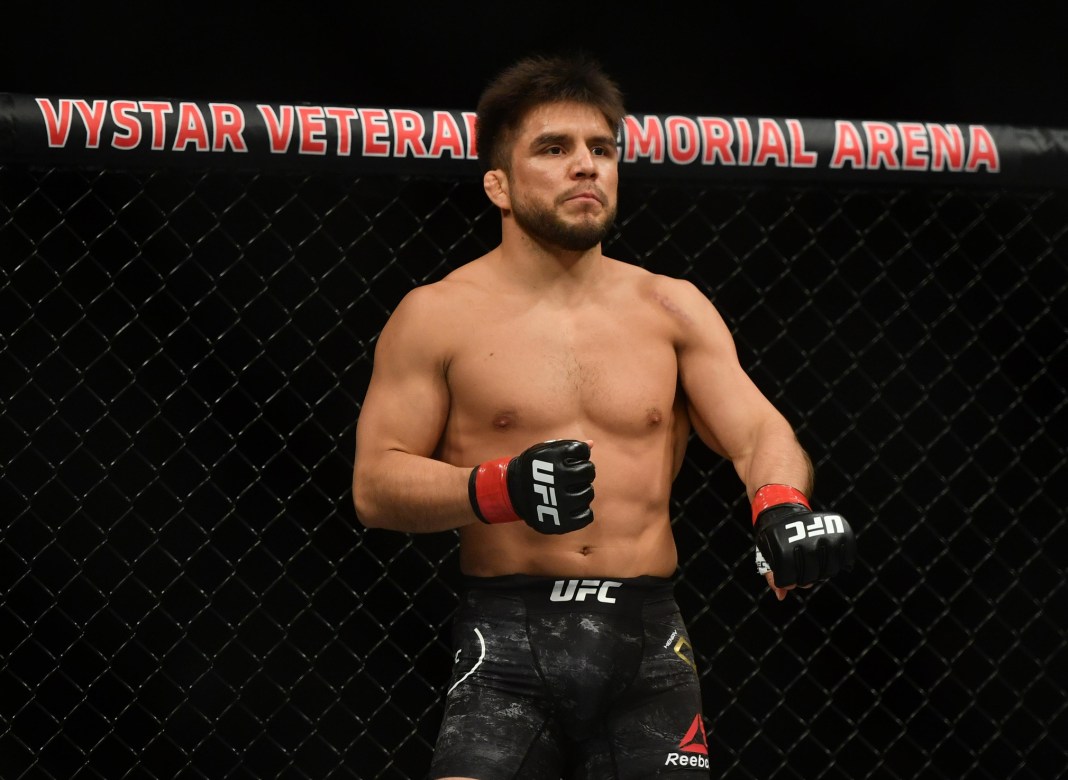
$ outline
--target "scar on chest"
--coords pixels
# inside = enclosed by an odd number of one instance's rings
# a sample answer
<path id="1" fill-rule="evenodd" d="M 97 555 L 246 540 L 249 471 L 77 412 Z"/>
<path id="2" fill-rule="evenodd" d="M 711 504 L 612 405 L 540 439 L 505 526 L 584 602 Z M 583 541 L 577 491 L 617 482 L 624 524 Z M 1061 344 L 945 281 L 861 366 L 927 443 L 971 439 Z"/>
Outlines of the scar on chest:
<path id="1" fill-rule="evenodd" d="M 654 293 L 654 298 L 667 312 L 683 321 L 688 323 L 692 320 L 687 313 L 671 298 L 661 293 Z"/>

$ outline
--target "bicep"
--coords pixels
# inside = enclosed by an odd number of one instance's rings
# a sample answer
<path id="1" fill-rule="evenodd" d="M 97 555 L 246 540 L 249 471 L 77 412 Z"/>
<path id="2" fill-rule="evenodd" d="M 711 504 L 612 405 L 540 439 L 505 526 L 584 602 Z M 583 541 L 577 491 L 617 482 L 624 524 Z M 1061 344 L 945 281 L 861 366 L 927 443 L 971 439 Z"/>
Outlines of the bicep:
<path id="1" fill-rule="evenodd" d="M 376 346 L 372 374 L 357 422 L 357 456 L 393 450 L 430 457 L 438 444 L 448 413 L 449 399 L 444 373 L 444 357 L 440 344 L 433 336 L 434 331 L 409 300 L 400 305 L 382 332 Z"/>
<path id="2" fill-rule="evenodd" d="M 704 443 L 720 454 L 732 460 L 742 458 L 748 453 L 762 428 L 769 423 L 776 425 L 786 422 L 740 365 L 733 338 L 726 324 L 710 302 L 695 288 L 692 293 L 701 298 L 692 301 L 678 352 L 680 380 L 688 401 L 690 417 L 696 431 Z"/>

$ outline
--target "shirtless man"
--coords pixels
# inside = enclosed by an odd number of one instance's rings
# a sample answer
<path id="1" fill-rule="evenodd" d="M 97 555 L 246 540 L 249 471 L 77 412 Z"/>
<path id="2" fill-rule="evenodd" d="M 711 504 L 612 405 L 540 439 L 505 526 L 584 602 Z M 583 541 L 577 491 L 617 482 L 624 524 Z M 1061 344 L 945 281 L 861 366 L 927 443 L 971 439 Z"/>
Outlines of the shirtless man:
<path id="1" fill-rule="evenodd" d="M 791 427 L 741 369 L 729 329 L 708 299 L 691 284 L 603 256 L 600 245 L 615 219 L 618 173 L 616 134 L 624 112 L 618 88 L 593 64 L 582 60 L 537 58 L 522 61 L 497 77 L 478 102 L 479 144 L 486 194 L 502 215 L 502 240 L 496 249 L 404 297 L 380 335 L 371 382 L 358 421 L 353 490 L 358 518 L 368 527 L 418 533 L 458 529 L 465 590 L 454 627 L 456 660 L 430 778 L 649 778 L 663 775 L 707 776 L 709 766 L 696 669 L 687 634 L 670 590 L 678 559 L 668 512 L 671 486 L 681 464 L 691 425 L 705 444 L 732 462 L 753 503 L 759 550 L 780 576 L 767 571 L 768 584 L 780 600 L 794 587 L 824 579 L 852 563 L 853 534 L 839 515 L 813 515 L 807 504 L 812 468 Z"/>

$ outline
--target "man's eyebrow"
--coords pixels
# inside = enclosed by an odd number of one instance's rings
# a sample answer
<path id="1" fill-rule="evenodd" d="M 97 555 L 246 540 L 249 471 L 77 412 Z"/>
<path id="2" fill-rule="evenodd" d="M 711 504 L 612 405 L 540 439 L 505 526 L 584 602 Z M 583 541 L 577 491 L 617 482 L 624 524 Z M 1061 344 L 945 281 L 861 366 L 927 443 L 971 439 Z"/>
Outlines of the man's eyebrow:
<path id="1" fill-rule="evenodd" d="M 549 132 L 538 135 L 531 142 L 531 147 L 536 147 L 546 145 L 551 145 L 564 144 L 573 137 L 569 134 L 561 133 Z M 586 139 L 586 143 L 593 145 L 607 145 L 614 146 L 617 140 L 612 136 L 606 134 L 604 135 L 597 135 Z"/>
<path id="2" fill-rule="evenodd" d="M 569 136 L 563 133 L 544 133 L 535 137 L 531 142 L 531 146 L 535 147 L 537 146 L 561 144 L 567 141 Z"/>
<path id="3" fill-rule="evenodd" d="M 588 139 L 589 143 L 597 145 L 614 146 L 616 145 L 616 137 L 609 135 L 599 135 Z"/>

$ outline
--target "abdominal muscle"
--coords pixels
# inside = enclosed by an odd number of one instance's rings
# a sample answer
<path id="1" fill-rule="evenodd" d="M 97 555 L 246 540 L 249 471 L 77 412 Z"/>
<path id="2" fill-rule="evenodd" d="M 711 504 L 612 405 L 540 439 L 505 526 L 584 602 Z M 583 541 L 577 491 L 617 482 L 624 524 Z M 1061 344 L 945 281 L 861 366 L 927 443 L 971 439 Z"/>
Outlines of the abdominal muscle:
<path id="1" fill-rule="evenodd" d="M 461 571 L 472 576 L 495 576 L 518 573 L 533 575 L 569 577 L 632 577 L 644 575 L 670 576 L 677 567 L 677 554 L 668 517 L 664 515 L 638 522 L 613 516 L 608 512 L 594 510 L 595 518 L 592 524 L 577 531 L 560 535 L 543 535 L 520 522 L 493 526 L 473 525 L 461 529 Z"/>
<path id="2" fill-rule="evenodd" d="M 675 345 L 675 322 L 642 286 L 652 278 L 643 271 L 611 261 L 604 272 L 613 274 L 606 290 L 596 289 L 585 304 L 564 309 L 522 296 L 481 309 L 473 304 L 457 312 L 451 321 L 467 325 L 450 344 L 444 364 L 450 402 L 445 427 L 433 456 L 453 465 L 470 467 L 490 459 L 515 456 L 536 443 L 554 439 L 591 440 L 591 459 L 595 466 L 593 522 L 580 530 L 558 535 L 541 534 L 522 522 L 487 525 L 477 521 L 461 528 L 461 570 L 474 577 L 519 574 L 572 577 L 671 576 L 678 562 L 670 521 L 670 488 L 680 466 L 690 429 L 685 400 L 678 386 L 678 358 Z"/>

